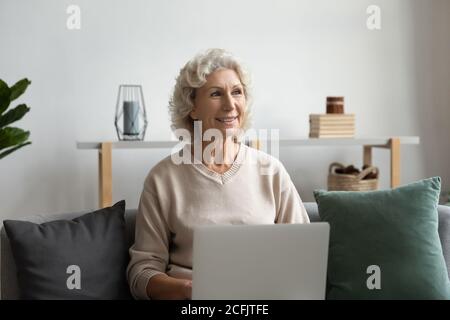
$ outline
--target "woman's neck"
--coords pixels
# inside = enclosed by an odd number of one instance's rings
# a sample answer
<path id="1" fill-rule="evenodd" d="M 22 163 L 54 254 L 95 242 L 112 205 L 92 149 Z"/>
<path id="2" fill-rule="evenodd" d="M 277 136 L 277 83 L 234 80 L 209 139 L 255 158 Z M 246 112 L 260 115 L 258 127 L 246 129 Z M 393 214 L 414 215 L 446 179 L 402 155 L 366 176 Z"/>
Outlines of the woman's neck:
<path id="1" fill-rule="evenodd" d="M 209 169 L 220 174 L 221 174 L 229 170 L 236 159 L 240 146 L 241 145 L 231 138 L 221 142 L 217 142 L 204 141 L 200 144 L 201 143 L 194 143 L 194 149 L 201 146 L 201 153 L 196 153 L 201 155 L 202 159 L 202 163 Z M 195 151 L 191 149 L 191 153 Z"/>

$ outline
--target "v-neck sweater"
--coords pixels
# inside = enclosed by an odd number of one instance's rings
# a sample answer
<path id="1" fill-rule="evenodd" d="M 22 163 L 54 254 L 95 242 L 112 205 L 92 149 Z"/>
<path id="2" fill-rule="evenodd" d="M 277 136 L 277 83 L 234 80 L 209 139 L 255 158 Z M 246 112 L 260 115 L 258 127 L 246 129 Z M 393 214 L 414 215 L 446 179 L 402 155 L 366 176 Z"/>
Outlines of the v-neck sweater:
<path id="1" fill-rule="evenodd" d="M 193 230 L 195 226 L 213 224 L 230 225 L 243 224 L 309 223 L 309 218 L 301 199 L 287 171 L 279 160 L 270 155 L 241 143 L 236 157 L 230 168 L 223 174 L 212 171 L 201 163 L 176 164 L 171 155 L 164 159 L 151 169 L 145 180 L 136 218 L 135 242 L 129 251 L 131 258 L 126 272 L 131 292 L 136 299 L 148 299 L 146 287 L 151 277 L 157 274 L 164 273 L 175 278 L 192 279 L 192 260 Z M 190 145 L 186 145 L 182 152 L 189 152 Z"/>

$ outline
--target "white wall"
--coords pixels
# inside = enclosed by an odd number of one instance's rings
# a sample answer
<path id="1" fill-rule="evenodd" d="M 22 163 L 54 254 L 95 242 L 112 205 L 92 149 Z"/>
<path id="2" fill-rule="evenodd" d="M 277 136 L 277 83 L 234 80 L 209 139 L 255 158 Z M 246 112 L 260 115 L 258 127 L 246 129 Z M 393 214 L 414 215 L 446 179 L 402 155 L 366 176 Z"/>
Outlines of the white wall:
<path id="1" fill-rule="evenodd" d="M 167 108 L 168 97 L 180 67 L 197 52 L 210 47 L 223 47 L 241 57 L 253 73 L 255 94 L 254 117 L 256 128 L 279 128 L 282 139 L 307 136 L 309 113 L 324 113 L 326 95 L 345 95 L 346 111 L 357 115 L 357 134 L 363 136 L 420 135 L 421 146 L 402 147 L 402 184 L 438 174 L 443 178 L 443 189 L 450 189 L 449 143 L 450 57 L 450 0 L 390 0 L 315 0 L 249 1 L 185 0 L 157 1 L 135 0 L 70 0 L 0 0 L 0 77 L 10 84 L 26 76 L 32 80 L 32 85 L 22 99 L 32 110 L 17 126 L 31 130 L 32 144 L 0 161 L 0 219 L 29 214 L 92 209 L 97 207 L 97 155 L 95 151 L 76 150 L 76 141 L 117 140 L 113 120 L 118 85 L 126 83 L 143 84 L 149 119 L 146 141 L 171 138 Z M 336 148 L 281 148 L 280 155 L 305 201 L 312 201 L 312 189 L 325 187 L 328 164 L 334 161 L 362 165 L 362 151 L 359 147 Z M 127 199 L 127 207 L 136 207 L 145 175 L 169 150 L 113 150 L 114 200 Z M 382 30 L 370 32 L 366 26 L 366 8 L 373 3 L 382 8 Z M 374 163 L 381 168 L 381 188 L 389 187 L 388 151 L 374 150 Z M 66 7 L 75 3 L 81 7 L 81 30 L 71 31 L 66 28 Z"/>

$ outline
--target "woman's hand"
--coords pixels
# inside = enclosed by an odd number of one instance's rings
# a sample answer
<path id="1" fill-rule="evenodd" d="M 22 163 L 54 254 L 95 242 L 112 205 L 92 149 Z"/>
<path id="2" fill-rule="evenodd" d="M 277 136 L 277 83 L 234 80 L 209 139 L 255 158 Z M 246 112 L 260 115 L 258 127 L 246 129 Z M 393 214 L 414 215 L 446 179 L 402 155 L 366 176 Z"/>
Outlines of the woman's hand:
<path id="1" fill-rule="evenodd" d="M 186 300 L 191 300 L 192 298 L 192 280 L 183 280 L 184 282 L 184 295 Z"/>
<path id="2" fill-rule="evenodd" d="M 166 274 L 158 274 L 152 277 L 151 277 L 147 285 L 147 294 L 151 299 L 174 300 L 182 300 L 191 299 L 192 293 L 192 281 L 185 279 L 179 279 L 171 277 Z"/>

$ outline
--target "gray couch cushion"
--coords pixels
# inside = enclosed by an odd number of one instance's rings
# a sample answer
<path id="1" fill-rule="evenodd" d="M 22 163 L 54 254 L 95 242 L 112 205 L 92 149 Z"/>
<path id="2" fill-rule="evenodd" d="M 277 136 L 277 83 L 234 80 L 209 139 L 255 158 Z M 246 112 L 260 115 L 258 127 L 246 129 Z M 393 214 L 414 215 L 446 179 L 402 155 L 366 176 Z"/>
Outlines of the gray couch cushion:
<path id="1" fill-rule="evenodd" d="M 8 237 L 17 269 L 20 297 L 24 299 L 129 299 L 130 297 L 125 275 L 126 269 L 129 260 L 124 215 L 126 201 L 122 201 L 113 206 L 85 214 L 72 220 L 56 220 L 40 224 L 27 221 L 9 220 L 4 221 L 5 230 Z"/>

